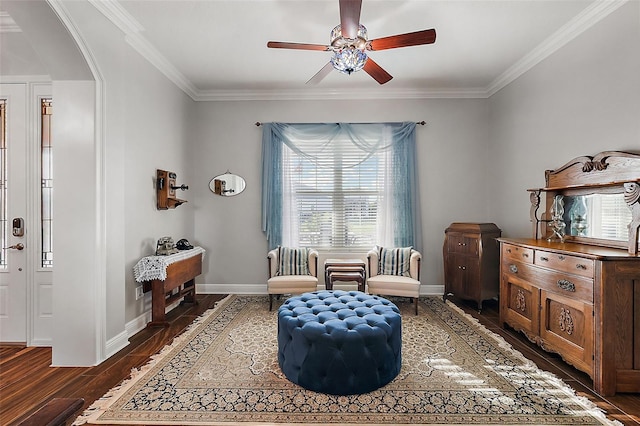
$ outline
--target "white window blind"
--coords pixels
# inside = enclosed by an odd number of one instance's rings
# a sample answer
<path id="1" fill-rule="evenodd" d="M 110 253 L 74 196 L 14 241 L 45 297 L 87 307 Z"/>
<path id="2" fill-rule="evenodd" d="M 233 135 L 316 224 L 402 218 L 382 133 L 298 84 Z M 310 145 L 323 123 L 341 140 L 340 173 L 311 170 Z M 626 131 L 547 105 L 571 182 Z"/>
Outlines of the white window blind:
<path id="1" fill-rule="evenodd" d="M 607 239 L 622 240 L 628 239 L 628 225 L 631 221 L 631 211 L 622 197 L 616 197 L 611 196 L 607 197 L 601 197 L 601 221 L 602 237 Z"/>
<path id="2" fill-rule="evenodd" d="M 625 202 L 624 197 L 620 194 L 601 194 L 598 196 L 587 196 L 588 201 L 589 211 L 588 215 L 590 224 L 587 235 L 591 237 L 615 240 L 628 240 L 628 226 L 632 218 L 631 211 Z"/>
<path id="3" fill-rule="evenodd" d="M 319 155 L 311 159 L 285 146 L 283 155 L 284 211 L 289 213 L 290 217 L 285 217 L 284 240 L 295 246 L 309 246 L 321 249 L 360 249 L 374 247 L 378 238 L 378 222 L 380 218 L 380 206 L 384 199 L 385 175 L 389 159 L 388 152 L 381 152 L 368 157 L 353 144 L 334 140 L 323 149 Z M 296 144 L 303 145 L 303 141 Z"/>

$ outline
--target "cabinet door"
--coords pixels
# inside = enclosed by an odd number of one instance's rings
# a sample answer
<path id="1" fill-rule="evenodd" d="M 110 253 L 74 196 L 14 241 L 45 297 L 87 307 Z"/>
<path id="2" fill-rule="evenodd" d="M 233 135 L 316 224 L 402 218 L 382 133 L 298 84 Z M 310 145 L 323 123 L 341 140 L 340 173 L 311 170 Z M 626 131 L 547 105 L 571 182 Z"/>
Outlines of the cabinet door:
<path id="1" fill-rule="evenodd" d="M 461 298 L 470 298 L 474 300 L 478 300 L 480 296 L 479 273 L 479 260 L 474 257 L 459 255 L 451 255 L 447 267 L 449 270 L 448 277 L 452 278 L 447 282 L 447 291 Z"/>
<path id="2" fill-rule="evenodd" d="M 591 375 L 593 370 L 593 350 L 594 340 L 593 329 L 594 321 L 592 304 L 571 298 L 552 292 L 541 290 L 541 312 L 540 335 L 545 349 L 560 353 L 563 359 L 577 368 Z"/>
<path id="3" fill-rule="evenodd" d="M 453 254 L 449 254 L 446 260 L 445 265 L 445 295 L 450 294 L 448 293 L 459 295 L 463 288 L 463 277 L 462 272 L 459 268 L 459 255 Z"/>
<path id="4" fill-rule="evenodd" d="M 478 256 L 479 250 L 479 239 L 477 234 L 450 233 L 448 236 L 448 251 L 451 253 L 463 254 L 464 255 Z"/>
<path id="5" fill-rule="evenodd" d="M 507 323 L 517 330 L 525 332 L 530 339 L 535 340 L 539 330 L 539 316 L 540 294 L 539 289 L 527 281 L 512 273 L 505 273 L 504 270 L 510 266 L 515 268 L 519 265 L 511 263 L 509 266 L 503 264 L 503 272 L 501 277 L 500 308 L 500 318 L 502 323 Z"/>

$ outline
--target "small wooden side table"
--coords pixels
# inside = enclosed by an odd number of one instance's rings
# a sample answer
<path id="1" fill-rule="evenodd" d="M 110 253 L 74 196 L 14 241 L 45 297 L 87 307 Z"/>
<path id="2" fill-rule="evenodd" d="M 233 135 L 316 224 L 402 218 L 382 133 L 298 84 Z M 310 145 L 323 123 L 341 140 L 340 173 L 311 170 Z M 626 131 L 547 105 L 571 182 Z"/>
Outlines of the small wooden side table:
<path id="1" fill-rule="evenodd" d="M 136 281 L 142 283 L 144 292 L 152 291 L 152 320 L 148 323 L 148 327 L 169 325 L 165 317 L 165 308 L 182 297 L 184 303 L 190 303 L 197 304 L 196 295 L 195 277 L 202 273 L 202 258 L 205 252 L 200 246 L 171 255 L 165 256 L 148 256 L 140 260 L 134 267 L 134 273 Z"/>
<path id="2" fill-rule="evenodd" d="M 324 264 L 325 268 L 325 288 L 332 291 L 334 282 L 340 281 L 343 282 L 348 282 L 353 281 L 357 283 L 359 291 L 365 292 L 365 279 L 366 275 L 365 270 L 365 261 L 358 259 L 327 259 Z"/>

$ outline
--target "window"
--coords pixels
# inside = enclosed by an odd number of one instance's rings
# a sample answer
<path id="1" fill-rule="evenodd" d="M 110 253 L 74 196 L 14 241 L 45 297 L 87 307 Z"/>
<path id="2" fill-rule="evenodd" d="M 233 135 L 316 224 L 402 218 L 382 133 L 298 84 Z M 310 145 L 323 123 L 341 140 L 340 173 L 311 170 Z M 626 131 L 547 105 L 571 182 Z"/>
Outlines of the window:
<path id="1" fill-rule="evenodd" d="M 343 251 L 369 249 L 375 245 L 412 246 L 418 249 L 421 242 L 420 216 L 415 165 L 415 123 L 333 124 L 301 124 L 267 123 L 263 131 L 263 194 L 262 207 L 263 229 L 272 248 L 278 245 L 295 246 L 307 246 L 325 250 L 337 249 Z"/>
<path id="2" fill-rule="evenodd" d="M 388 161 L 388 152 L 378 152 L 363 161 L 361 152 L 348 141 L 338 140 L 318 158 L 313 160 L 283 145 L 283 169 L 284 181 L 290 185 L 290 191 L 284 191 L 284 208 L 291 213 L 284 224 L 284 244 L 294 246 L 309 246 L 320 249 L 337 248 L 351 249 L 360 248 L 370 248 L 377 243 L 377 222 L 379 215 L 379 207 L 384 201 L 384 174 Z"/>
<path id="3" fill-rule="evenodd" d="M 52 165 L 52 148 L 51 131 L 52 103 L 52 99 L 42 99 L 41 102 L 41 265 L 44 269 L 53 267 L 52 230 L 53 174 Z"/>

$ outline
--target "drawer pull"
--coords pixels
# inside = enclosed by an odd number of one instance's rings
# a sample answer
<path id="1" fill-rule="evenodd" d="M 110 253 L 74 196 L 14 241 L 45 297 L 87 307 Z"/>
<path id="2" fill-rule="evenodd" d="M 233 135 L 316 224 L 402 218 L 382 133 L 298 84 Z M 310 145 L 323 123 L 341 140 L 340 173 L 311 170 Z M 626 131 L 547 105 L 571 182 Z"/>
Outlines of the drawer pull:
<path id="1" fill-rule="evenodd" d="M 458 266 L 458 269 L 462 270 L 466 270 L 466 266 Z"/>
<path id="2" fill-rule="evenodd" d="M 576 267 L 578 269 L 587 270 L 587 266 L 582 264 L 577 264 Z"/>
<path id="3" fill-rule="evenodd" d="M 522 256 L 526 258 L 530 257 L 529 256 L 529 254 L 527 253 L 523 253 Z"/>
<path id="4" fill-rule="evenodd" d="M 513 251 L 509 248 L 507 249 L 506 250 L 507 253 L 511 253 Z"/>
<path id="5" fill-rule="evenodd" d="M 511 264 L 509 265 L 509 269 L 513 274 L 514 272 L 514 274 L 518 272 L 518 269 L 516 265 L 515 264 Z"/>
<path id="6" fill-rule="evenodd" d="M 557 285 L 560 289 L 572 292 L 576 292 L 575 284 L 568 280 L 565 279 L 561 279 L 557 281 Z"/>
<path id="7" fill-rule="evenodd" d="M 565 256 L 561 255 L 560 256 L 559 254 L 558 259 L 562 261 L 565 260 Z"/>
<path id="8" fill-rule="evenodd" d="M 464 243 L 460 243 L 459 241 L 458 246 L 465 246 L 468 244 Z"/>
<path id="9" fill-rule="evenodd" d="M 548 262 L 549 260 L 549 258 L 544 256 L 541 256 L 540 259 L 542 261 Z"/>

